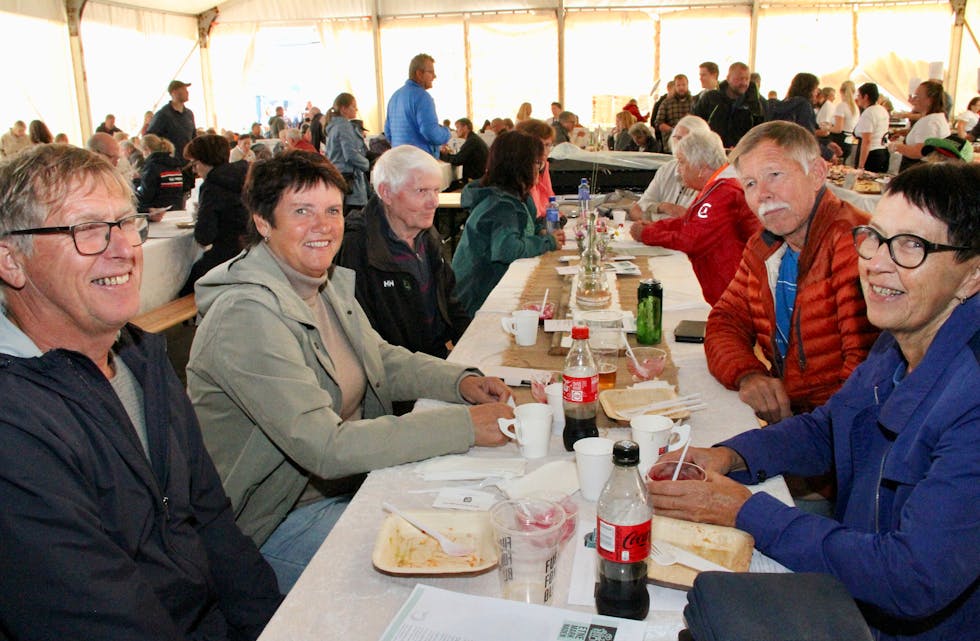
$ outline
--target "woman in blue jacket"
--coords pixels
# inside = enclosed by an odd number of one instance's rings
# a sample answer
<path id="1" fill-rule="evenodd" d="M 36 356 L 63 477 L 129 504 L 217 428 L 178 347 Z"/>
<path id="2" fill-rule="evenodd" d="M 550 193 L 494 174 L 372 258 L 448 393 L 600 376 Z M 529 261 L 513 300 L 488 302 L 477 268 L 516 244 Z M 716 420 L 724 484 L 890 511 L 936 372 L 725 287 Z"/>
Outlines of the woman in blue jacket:
<path id="1" fill-rule="evenodd" d="M 537 182 L 546 160 L 543 144 L 539 138 L 515 131 L 499 134 L 491 145 L 486 175 L 478 182 L 470 182 L 461 194 L 461 206 L 470 211 L 460 242 L 453 257 L 452 267 L 458 281 L 454 293 L 470 315 L 474 315 L 514 260 L 536 256 L 560 248 L 564 242 L 564 232 L 559 230 L 551 234 L 544 232 L 544 218 L 539 219 L 529 191 Z"/>
<path id="2" fill-rule="evenodd" d="M 976 638 L 980 622 L 980 400 L 980 296 L 980 189 L 980 165 L 928 164 L 905 171 L 890 183 L 869 224 L 853 229 L 869 320 L 884 331 L 869 355 L 828 403 L 810 414 L 792 417 L 762 430 L 751 430 L 710 449 L 692 448 L 694 461 L 710 470 L 708 482 L 649 482 L 655 510 L 662 515 L 735 526 L 753 535 L 758 549 L 794 571 L 831 573 L 845 584 L 879 639 L 928 640 Z M 810 475 L 835 470 L 838 490 L 834 519 L 802 512 L 764 494 L 751 495 L 746 487 L 719 474 L 755 481 L 783 473 Z"/>
<path id="3" fill-rule="evenodd" d="M 344 198 L 344 215 L 353 209 L 363 208 L 368 202 L 367 183 L 367 175 L 370 168 L 365 140 L 358 124 L 354 121 L 358 111 L 356 100 L 350 93 L 341 93 L 336 98 L 333 105 L 326 115 L 327 122 L 326 131 L 326 156 L 343 176 L 348 185 L 349 191 Z"/>

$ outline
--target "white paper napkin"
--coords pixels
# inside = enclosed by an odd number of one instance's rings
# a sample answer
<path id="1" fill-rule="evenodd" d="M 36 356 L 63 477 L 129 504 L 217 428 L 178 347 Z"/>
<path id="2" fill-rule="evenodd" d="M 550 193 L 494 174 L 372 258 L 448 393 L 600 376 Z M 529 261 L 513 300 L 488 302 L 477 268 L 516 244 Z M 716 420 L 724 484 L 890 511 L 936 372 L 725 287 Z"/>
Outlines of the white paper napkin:
<path id="1" fill-rule="evenodd" d="M 560 493 L 566 495 L 570 495 L 579 489 L 577 470 L 574 460 L 562 460 L 550 462 L 522 477 L 508 480 L 497 485 L 510 498 L 521 498 L 541 493 Z"/>
<path id="2" fill-rule="evenodd" d="M 526 459 L 518 458 L 482 458 L 458 455 L 451 455 L 431 459 L 418 465 L 415 470 L 424 480 L 433 481 L 478 480 L 490 477 L 512 478 L 524 474 Z"/>

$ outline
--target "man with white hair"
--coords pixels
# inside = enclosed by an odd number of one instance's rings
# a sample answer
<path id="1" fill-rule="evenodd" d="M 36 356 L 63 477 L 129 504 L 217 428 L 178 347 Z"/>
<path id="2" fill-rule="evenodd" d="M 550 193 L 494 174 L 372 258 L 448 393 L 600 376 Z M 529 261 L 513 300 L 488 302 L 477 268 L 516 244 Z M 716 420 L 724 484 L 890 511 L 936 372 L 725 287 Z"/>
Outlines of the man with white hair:
<path id="1" fill-rule="evenodd" d="M 455 286 L 455 277 L 441 250 L 442 240 L 433 223 L 442 184 L 442 175 L 438 163 L 433 157 L 416 147 L 404 145 L 389 150 L 379 158 L 371 175 L 375 193 L 363 210 L 350 214 L 346 219 L 344 240 L 335 262 L 357 272 L 355 295 L 376 331 L 389 343 L 444 358 L 448 353 L 447 343 L 457 341 L 469 324 L 470 317 L 452 293 Z"/>
<path id="2" fill-rule="evenodd" d="M 746 243 L 760 228 L 759 222 L 746 204 L 741 187 L 736 179 L 721 176 L 727 162 L 720 138 L 715 132 L 701 130 L 688 133 L 675 147 L 679 175 L 687 187 L 699 192 L 683 217 L 667 219 L 651 223 L 635 223 L 630 231 L 633 238 L 646 244 L 680 250 L 687 254 L 700 284 L 704 298 L 711 306 L 717 302 L 734 275 Z"/>
<path id="3" fill-rule="evenodd" d="M 296 128 L 288 128 L 280 132 L 288 148 L 318 153 L 309 141 L 305 139 L 300 129 Z"/>
<path id="4" fill-rule="evenodd" d="M 766 230 L 748 243 L 733 281 L 709 315 L 704 347 L 710 372 L 726 387 L 738 390 L 742 400 L 754 409 L 759 417 L 771 423 L 822 406 L 866 356 L 878 333 L 868 322 L 857 273 L 858 261 L 851 234 L 852 227 L 867 224 L 868 214 L 839 199 L 825 187 L 826 166 L 814 137 L 804 127 L 784 121 L 771 121 L 749 131 L 730 155 L 749 206 L 758 216 Z M 758 345 L 767 363 L 760 361 L 753 350 Z"/>
<path id="5" fill-rule="evenodd" d="M 631 207 L 629 214 L 630 220 L 658 220 L 669 217 L 679 217 L 684 215 L 697 192 L 684 184 L 678 172 L 677 159 L 673 158 L 658 168 L 653 179 L 644 192 L 638 202 Z M 676 123 L 670 133 L 671 145 L 677 145 L 690 131 L 709 131 L 707 123 L 697 116 L 687 115 Z"/>
<path id="6" fill-rule="evenodd" d="M 40 145 L 0 164 L 0 396 L 4 402 L 0 421 L 0 568 L 0 637 L 7 639 L 256 639 L 281 601 L 273 570 L 235 524 L 231 505 L 203 441 L 196 415 L 167 357 L 165 340 L 127 323 L 137 313 L 148 220 L 136 212 L 131 185 L 105 160 L 86 150 L 66 145 Z"/>
<path id="7" fill-rule="evenodd" d="M 7 133 L 0 137 L 0 157 L 11 157 L 33 146 L 27 131 L 27 126 L 23 121 L 17 120 Z"/>

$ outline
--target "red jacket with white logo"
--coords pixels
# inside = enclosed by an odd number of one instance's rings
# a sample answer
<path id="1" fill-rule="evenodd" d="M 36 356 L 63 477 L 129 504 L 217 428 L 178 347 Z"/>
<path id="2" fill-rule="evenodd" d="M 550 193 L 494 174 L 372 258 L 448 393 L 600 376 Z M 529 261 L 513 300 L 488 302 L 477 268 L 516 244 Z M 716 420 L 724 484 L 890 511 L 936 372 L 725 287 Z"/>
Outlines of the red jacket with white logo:
<path id="1" fill-rule="evenodd" d="M 748 207 L 741 186 L 735 178 L 722 178 L 708 183 L 682 217 L 662 220 L 646 226 L 642 233 L 642 241 L 648 245 L 655 245 L 682 251 L 687 254 L 701 286 L 704 298 L 712 307 L 718 301 L 736 272 L 746 243 L 750 237 L 762 228 L 758 218 Z"/>

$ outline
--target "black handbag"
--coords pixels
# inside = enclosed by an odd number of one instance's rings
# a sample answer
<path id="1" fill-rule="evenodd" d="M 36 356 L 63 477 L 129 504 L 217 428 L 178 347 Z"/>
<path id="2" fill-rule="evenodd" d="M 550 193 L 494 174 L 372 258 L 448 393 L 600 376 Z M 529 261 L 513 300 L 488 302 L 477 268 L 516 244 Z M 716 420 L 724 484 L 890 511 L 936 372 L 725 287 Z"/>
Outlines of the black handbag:
<path id="1" fill-rule="evenodd" d="M 684 618 L 688 628 L 679 634 L 679 641 L 873 641 L 872 635 L 856 604 L 843 585 L 831 575 L 816 573 L 743 573 L 701 572 L 688 593 L 688 604 L 684 610 Z"/>

